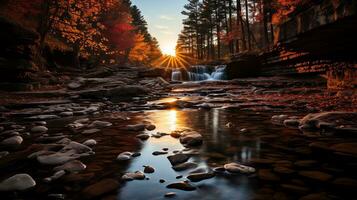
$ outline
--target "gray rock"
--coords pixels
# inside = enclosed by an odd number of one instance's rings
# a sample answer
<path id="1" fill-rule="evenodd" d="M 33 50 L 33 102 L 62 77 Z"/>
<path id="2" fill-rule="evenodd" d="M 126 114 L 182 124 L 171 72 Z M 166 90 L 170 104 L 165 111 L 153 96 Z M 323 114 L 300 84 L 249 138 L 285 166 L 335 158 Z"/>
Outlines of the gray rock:
<path id="1" fill-rule="evenodd" d="M 128 181 L 135 180 L 141 180 L 145 179 L 145 175 L 144 173 L 140 171 L 135 171 L 137 172 L 131 173 L 130 172 L 125 174 L 122 176 L 122 180 Z"/>
<path id="2" fill-rule="evenodd" d="M 256 170 L 252 167 L 247 166 L 236 163 L 228 163 L 230 164 L 225 164 L 224 167 L 228 172 L 235 173 L 239 173 L 248 174 L 256 172 L 254 171 Z"/>
<path id="3" fill-rule="evenodd" d="M 191 181 L 193 182 L 197 182 L 207 179 L 213 178 L 215 175 L 214 173 L 210 172 L 205 172 L 201 173 L 194 173 L 190 174 L 187 178 Z"/>
<path id="4" fill-rule="evenodd" d="M 33 187 L 37 184 L 36 183 L 30 175 L 26 174 L 17 174 L 5 180 L 0 183 L 0 191 L 20 191 L 28 189 Z"/>
<path id="5" fill-rule="evenodd" d="M 36 133 L 44 133 L 48 131 L 48 128 L 44 126 L 36 126 L 32 128 L 31 127 L 31 132 Z"/>
<path id="6" fill-rule="evenodd" d="M 174 154 L 176 155 L 172 155 L 167 157 L 172 165 L 174 166 L 185 162 L 190 158 L 190 156 L 186 154 Z"/>
<path id="7" fill-rule="evenodd" d="M 90 146 L 95 146 L 97 143 L 97 141 L 93 139 L 88 139 L 90 140 L 85 140 L 87 141 L 83 142 L 83 145 Z"/>
<path id="8" fill-rule="evenodd" d="M 48 183 L 58 179 L 65 175 L 67 173 L 63 170 L 61 170 L 56 172 L 50 177 L 44 178 L 44 182 L 47 182 Z"/>
<path id="9" fill-rule="evenodd" d="M 67 85 L 68 88 L 74 90 L 72 89 L 77 89 L 83 86 L 82 85 L 82 84 L 78 82 L 72 82 Z"/>
<path id="10" fill-rule="evenodd" d="M 73 114 L 75 113 L 68 111 L 64 112 L 61 112 L 59 115 L 63 117 L 67 117 L 75 115 Z"/>
<path id="11" fill-rule="evenodd" d="M 176 196 L 176 193 L 174 192 L 169 192 L 165 194 L 164 197 L 171 198 Z"/>
<path id="12" fill-rule="evenodd" d="M 67 171 L 72 173 L 74 172 L 78 172 L 82 171 L 86 169 L 86 165 L 84 164 L 80 161 L 76 160 L 72 160 L 72 161 L 66 163 L 60 166 L 55 167 L 54 170 L 55 171 L 60 171 L 62 170 Z"/>
<path id="13" fill-rule="evenodd" d="M 196 187 L 192 185 L 187 182 L 183 182 L 184 181 L 180 182 L 172 183 L 168 185 L 167 184 L 167 188 L 171 189 L 175 189 L 187 191 L 191 191 L 196 190 Z"/>
<path id="14" fill-rule="evenodd" d="M 103 128 L 112 126 L 112 123 L 103 121 L 95 121 L 91 123 L 88 127 L 93 128 Z"/>
<path id="15" fill-rule="evenodd" d="M 30 120 L 45 120 L 56 119 L 60 118 L 59 116 L 55 115 L 39 115 L 35 116 L 29 117 Z"/>
<path id="16" fill-rule="evenodd" d="M 85 130 L 81 133 L 84 134 L 88 134 L 88 135 L 100 132 L 102 130 L 98 129 L 87 129 L 89 130 Z"/>
<path id="17" fill-rule="evenodd" d="M 116 159 L 116 160 L 121 161 L 126 161 L 131 159 L 133 154 L 132 152 L 124 152 L 120 154 L 119 154 Z"/>
<path id="18" fill-rule="evenodd" d="M 8 146 L 16 146 L 20 145 L 23 141 L 23 138 L 20 136 L 14 136 L 3 140 L 0 144 Z"/>

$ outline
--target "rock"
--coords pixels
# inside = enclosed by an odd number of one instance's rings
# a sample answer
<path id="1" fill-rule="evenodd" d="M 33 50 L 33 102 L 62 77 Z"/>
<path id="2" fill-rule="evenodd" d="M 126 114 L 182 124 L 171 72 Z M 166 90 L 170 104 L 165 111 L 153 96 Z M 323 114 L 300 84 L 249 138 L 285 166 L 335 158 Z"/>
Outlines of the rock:
<path id="1" fill-rule="evenodd" d="M 184 170 L 196 168 L 198 165 L 195 163 L 189 162 L 185 162 L 177 165 L 174 165 L 172 168 L 176 171 L 184 171 Z"/>
<path id="2" fill-rule="evenodd" d="M 167 157 L 172 165 L 174 166 L 178 164 L 186 162 L 190 157 L 186 154 L 174 154 L 176 155 L 172 155 Z"/>
<path id="3" fill-rule="evenodd" d="M 75 114 L 72 112 L 66 111 L 68 112 L 61 112 L 59 115 L 63 117 L 67 117 L 72 116 Z"/>
<path id="4" fill-rule="evenodd" d="M 151 154 L 155 156 L 160 155 L 168 154 L 168 152 L 164 151 L 155 151 Z"/>
<path id="5" fill-rule="evenodd" d="M 331 149 L 338 152 L 346 153 L 350 154 L 357 155 L 357 143 L 341 143 L 337 144 L 330 146 L 330 150 Z"/>
<path id="6" fill-rule="evenodd" d="M 30 175 L 26 174 L 17 174 L 5 180 L 0 183 L 0 191 L 20 191 L 28 189 L 33 187 L 37 184 L 36 183 Z"/>
<path id="7" fill-rule="evenodd" d="M 287 127 L 289 127 L 298 128 L 300 124 L 300 120 L 294 119 L 286 119 L 288 120 L 284 120 L 283 124 Z"/>
<path id="8" fill-rule="evenodd" d="M 48 128 L 44 126 L 36 126 L 32 128 L 31 131 L 31 132 L 36 133 L 43 133 L 48 131 Z"/>
<path id="9" fill-rule="evenodd" d="M 14 136 L 3 140 L 0 144 L 2 145 L 11 146 L 16 146 L 20 145 L 23 141 L 23 138 L 20 136 Z"/>
<path id="10" fill-rule="evenodd" d="M 300 175 L 304 177 L 318 181 L 324 182 L 329 180 L 333 177 L 332 176 L 326 173 L 318 171 L 300 171 L 299 174 Z"/>
<path id="11" fill-rule="evenodd" d="M 146 129 L 149 131 L 155 130 L 156 128 L 156 126 L 152 124 L 148 125 L 146 125 Z"/>
<path id="12" fill-rule="evenodd" d="M 288 119 L 289 116 L 287 115 L 276 115 L 272 116 L 271 120 L 273 124 L 282 125 L 283 125 L 284 120 Z"/>
<path id="13" fill-rule="evenodd" d="M 0 126 L 0 132 L 4 131 L 4 127 Z"/>
<path id="14" fill-rule="evenodd" d="M 82 85 L 82 84 L 78 82 L 72 82 L 70 83 L 66 86 L 70 89 L 75 90 L 73 89 L 77 89 L 83 86 Z"/>
<path id="15" fill-rule="evenodd" d="M 217 167 L 213 168 L 213 170 L 214 172 L 219 174 L 224 173 L 225 173 L 226 169 L 223 167 Z"/>
<path id="16" fill-rule="evenodd" d="M 100 129 L 87 129 L 89 130 L 85 130 L 81 133 L 84 134 L 89 134 L 87 135 L 97 133 L 101 131 Z"/>
<path id="17" fill-rule="evenodd" d="M 146 127 L 146 125 L 144 124 L 138 124 L 136 125 L 128 125 L 126 126 L 126 130 L 131 131 L 144 131 Z"/>
<path id="18" fill-rule="evenodd" d="M 166 188 L 175 189 L 187 191 L 191 191 L 196 190 L 196 187 L 186 182 L 182 182 L 184 181 L 180 182 L 172 183 L 166 186 L 168 187 Z"/>
<path id="19" fill-rule="evenodd" d="M 357 120 L 357 112 L 341 112 L 338 111 L 334 112 L 326 112 L 310 114 L 306 115 L 301 121 L 299 125 L 305 128 L 312 129 L 317 129 L 321 126 L 318 124 L 327 124 L 325 123 L 331 124 L 328 126 L 332 126 L 349 125 L 354 125 L 355 127 L 355 123 Z"/>
<path id="20" fill-rule="evenodd" d="M 96 199 L 104 194 L 108 193 L 115 190 L 119 187 L 119 182 L 113 179 L 104 179 L 96 183 L 85 188 L 82 192 L 85 199 Z"/>
<path id="21" fill-rule="evenodd" d="M 178 175 L 177 177 L 176 175 L 176 179 L 180 179 L 184 177 L 182 175 Z"/>
<path id="22" fill-rule="evenodd" d="M 143 180 L 145 179 L 145 175 L 144 173 L 140 171 L 137 171 L 133 173 L 127 173 L 122 176 L 122 180 L 128 181 L 135 180 Z"/>
<path id="23" fill-rule="evenodd" d="M 228 172 L 235 173 L 241 173 L 246 174 L 255 173 L 255 169 L 252 167 L 246 166 L 236 163 L 228 163 L 230 164 L 225 164 L 224 167 Z"/>
<path id="24" fill-rule="evenodd" d="M 260 169 L 258 172 L 258 177 L 263 180 L 268 181 L 279 181 L 280 179 L 276 174 L 272 173 L 270 169 Z"/>
<path id="25" fill-rule="evenodd" d="M 8 151 L 7 151 L 1 151 L 0 154 L 0 159 L 10 154 L 9 153 Z"/>
<path id="26" fill-rule="evenodd" d="M 241 128 L 243 129 L 240 129 L 240 133 L 247 133 L 249 131 L 245 128 Z"/>
<path id="27" fill-rule="evenodd" d="M 151 136 L 147 134 L 140 134 L 135 137 L 141 140 L 146 140 Z"/>
<path id="28" fill-rule="evenodd" d="M 121 161 L 126 161 L 131 159 L 133 154 L 132 152 L 124 152 L 120 154 L 119 154 L 116 159 L 116 160 Z"/>
<path id="29" fill-rule="evenodd" d="M 144 166 L 144 173 L 154 173 L 155 171 L 155 169 L 153 167 L 149 166 Z"/>
<path id="30" fill-rule="evenodd" d="M 197 182 L 207 179 L 213 178 L 215 175 L 214 173 L 210 172 L 205 172 L 201 173 L 194 173 L 190 174 L 187 178 L 191 181 L 193 182 Z"/>
<path id="31" fill-rule="evenodd" d="M 159 182 L 162 183 L 167 182 L 163 179 L 160 179 Z"/>
<path id="32" fill-rule="evenodd" d="M 180 142 L 185 145 L 188 146 L 198 146 L 202 144 L 203 140 L 202 135 L 194 131 L 188 131 L 190 132 L 185 132 L 181 134 L 180 138 Z"/>
<path id="33" fill-rule="evenodd" d="M 87 141 L 83 142 L 83 145 L 90 146 L 95 146 L 97 143 L 97 141 L 93 139 L 88 139 L 90 140 L 85 140 Z"/>
<path id="34" fill-rule="evenodd" d="M 133 157 L 137 157 L 141 156 L 141 153 L 140 152 L 136 152 L 131 155 Z"/>
<path id="35" fill-rule="evenodd" d="M 74 141 L 71 141 L 70 143 L 63 147 L 60 151 L 61 152 L 65 152 L 70 151 L 80 154 L 80 153 L 84 153 L 91 152 L 92 150 L 91 148 L 87 146 Z"/>
<path id="36" fill-rule="evenodd" d="M 65 195 L 63 194 L 50 194 L 49 193 L 48 198 L 53 199 L 65 199 Z"/>
<path id="37" fill-rule="evenodd" d="M 340 177 L 342 178 L 338 178 L 332 182 L 332 184 L 340 189 L 344 189 L 351 190 L 355 191 L 357 188 L 357 180 L 355 179 L 344 177 Z"/>
<path id="38" fill-rule="evenodd" d="M 92 128 L 103 128 L 112 126 L 112 123 L 104 121 L 94 121 L 87 127 Z"/>
<path id="39" fill-rule="evenodd" d="M 54 170 L 55 171 L 60 171 L 62 170 L 67 171 L 72 173 L 74 172 L 78 172 L 82 171 L 86 169 L 86 165 L 82 163 L 83 162 L 77 160 L 73 160 L 73 161 L 68 162 L 60 166 L 55 167 Z"/>
<path id="40" fill-rule="evenodd" d="M 170 134 L 171 137 L 178 138 L 181 136 L 182 132 L 180 131 L 172 131 Z"/>
<path id="41" fill-rule="evenodd" d="M 30 120 L 45 120 L 56 119 L 60 118 L 59 116 L 55 115 L 39 115 L 35 116 L 29 117 Z"/>
<path id="42" fill-rule="evenodd" d="M 172 192 L 169 192 L 165 194 L 164 197 L 171 198 L 176 196 L 176 193 Z"/>
<path id="43" fill-rule="evenodd" d="M 164 148 L 161 150 L 166 151 L 170 150 L 168 149 L 170 148 Z"/>
<path id="44" fill-rule="evenodd" d="M 67 173 L 63 170 L 60 170 L 56 172 L 50 177 L 48 177 L 44 179 L 44 182 L 51 182 L 60 178 L 66 174 Z"/>
<path id="45" fill-rule="evenodd" d="M 37 156 L 37 161 L 42 164 L 49 165 L 60 165 L 76 159 L 80 157 L 80 155 L 75 155 L 72 153 L 71 152 L 67 153 L 61 153 L 57 152 L 59 153 L 54 153 L 42 155 Z"/>

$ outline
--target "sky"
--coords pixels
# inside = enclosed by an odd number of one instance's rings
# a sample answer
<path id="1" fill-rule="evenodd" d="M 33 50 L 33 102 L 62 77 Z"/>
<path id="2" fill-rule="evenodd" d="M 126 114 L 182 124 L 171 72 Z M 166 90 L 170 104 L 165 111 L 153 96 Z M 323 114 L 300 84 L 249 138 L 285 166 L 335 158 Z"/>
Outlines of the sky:
<path id="1" fill-rule="evenodd" d="M 161 49 L 165 54 L 174 54 L 177 40 L 178 36 L 182 29 L 182 21 L 184 17 L 181 13 L 183 7 L 187 2 L 187 0 L 132 0 L 132 3 L 138 7 L 141 11 L 146 21 L 147 21 L 150 34 L 155 37 L 158 41 Z"/>

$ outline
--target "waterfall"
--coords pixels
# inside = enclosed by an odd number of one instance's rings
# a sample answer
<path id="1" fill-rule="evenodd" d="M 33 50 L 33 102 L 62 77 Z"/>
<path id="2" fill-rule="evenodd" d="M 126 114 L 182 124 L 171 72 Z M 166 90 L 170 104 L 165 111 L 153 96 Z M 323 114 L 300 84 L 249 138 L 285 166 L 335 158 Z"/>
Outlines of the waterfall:
<path id="1" fill-rule="evenodd" d="M 185 71 L 178 69 L 174 69 L 172 72 L 172 81 L 181 81 L 186 80 L 191 81 L 195 81 L 216 80 L 224 80 L 226 77 L 225 71 L 226 67 L 225 65 L 221 65 L 212 67 L 213 66 L 195 65 L 197 66 L 192 66 Z M 185 72 L 184 73 L 184 74 L 181 73 Z"/>

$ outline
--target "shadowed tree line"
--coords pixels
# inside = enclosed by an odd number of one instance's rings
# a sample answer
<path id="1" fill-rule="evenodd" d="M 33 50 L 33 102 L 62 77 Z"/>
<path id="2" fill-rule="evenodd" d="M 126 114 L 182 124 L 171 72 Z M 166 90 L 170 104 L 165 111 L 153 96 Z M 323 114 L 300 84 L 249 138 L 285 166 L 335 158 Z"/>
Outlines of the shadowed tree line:
<path id="1" fill-rule="evenodd" d="M 131 4 L 130 0 L 88 0 L 84 1 L 74 0 L 4 0 L 0 2 L 0 8 L 1 16 L 7 19 L 15 22 L 26 28 L 37 32 L 39 38 L 36 46 L 40 55 L 48 54 L 48 51 L 70 51 L 73 56 L 73 65 L 79 68 L 82 60 L 90 60 L 99 63 L 123 63 L 128 62 L 150 64 L 161 56 L 157 40 L 150 35 L 147 28 L 147 24 L 139 9 L 135 6 Z"/>
<path id="2" fill-rule="evenodd" d="M 178 39 L 177 51 L 188 54 L 197 59 L 204 60 L 217 60 L 225 58 L 230 55 L 245 52 L 268 50 L 274 43 L 274 27 L 296 8 L 303 0 L 209 0 L 189 0 L 181 13 L 187 17 L 183 20 L 184 27 Z"/>

